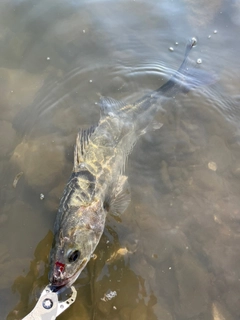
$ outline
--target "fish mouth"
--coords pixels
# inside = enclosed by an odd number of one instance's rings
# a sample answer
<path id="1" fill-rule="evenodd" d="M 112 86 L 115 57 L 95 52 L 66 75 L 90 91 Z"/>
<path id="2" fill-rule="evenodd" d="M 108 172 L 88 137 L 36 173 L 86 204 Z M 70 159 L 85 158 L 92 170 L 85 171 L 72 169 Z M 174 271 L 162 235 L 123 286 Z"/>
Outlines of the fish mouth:
<path id="1" fill-rule="evenodd" d="M 80 264 L 80 268 L 72 275 L 70 277 L 66 277 L 66 279 L 63 275 L 65 274 L 62 274 L 62 277 L 56 276 L 56 274 L 59 274 L 59 270 L 54 270 L 49 280 L 50 280 L 50 286 L 53 292 L 54 291 L 58 291 L 63 288 L 70 287 L 76 280 L 79 276 L 81 272 L 86 265 L 88 261 L 88 259 L 83 259 L 82 263 Z"/>
<path id="2" fill-rule="evenodd" d="M 78 277 L 81 271 L 82 270 L 78 271 L 71 276 L 67 278 L 63 279 L 56 279 L 54 276 L 54 274 L 51 278 L 50 283 L 50 287 L 52 291 L 56 292 L 63 288 L 70 287 L 75 281 Z"/>

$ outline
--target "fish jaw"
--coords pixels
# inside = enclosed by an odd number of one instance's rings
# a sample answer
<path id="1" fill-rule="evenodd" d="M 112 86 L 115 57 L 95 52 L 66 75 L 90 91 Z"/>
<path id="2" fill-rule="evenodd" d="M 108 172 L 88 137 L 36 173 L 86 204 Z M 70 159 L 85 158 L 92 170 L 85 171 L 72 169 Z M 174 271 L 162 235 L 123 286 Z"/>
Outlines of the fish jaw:
<path id="1" fill-rule="evenodd" d="M 65 264 L 61 263 L 57 261 L 54 266 L 52 273 L 49 274 L 49 278 L 51 285 L 57 289 L 57 288 L 66 287 L 70 287 L 77 279 L 82 271 L 83 270 L 90 259 L 90 256 L 89 259 L 83 259 L 83 260 L 79 268 L 73 274 L 69 275 L 68 276 L 67 269 L 66 267 L 65 269 Z"/>
<path id="2" fill-rule="evenodd" d="M 52 274 L 49 278 L 52 287 L 54 287 L 55 291 L 58 291 L 60 288 L 65 287 L 71 287 L 72 284 L 76 281 L 80 274 L 82 270 L 78 270 L 76 273 L 69 277 L 67 277 L 67 275 L 61 272 L 60 274 L 59 271 L 57 268 L 55 268 Z"/>

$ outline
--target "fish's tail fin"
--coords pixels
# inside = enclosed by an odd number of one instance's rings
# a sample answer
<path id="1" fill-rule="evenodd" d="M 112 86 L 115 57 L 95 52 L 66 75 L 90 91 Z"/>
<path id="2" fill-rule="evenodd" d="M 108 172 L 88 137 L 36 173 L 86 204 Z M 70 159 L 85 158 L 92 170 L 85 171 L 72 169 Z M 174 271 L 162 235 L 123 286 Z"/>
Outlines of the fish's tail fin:
<path id="1" fill-rule="evenodd" d="M 187 44 L 185 52 L 184 59 L 180 67 L 168 81 L 158 89 L 155 91 L 156 95 L 162 95 L 167 97 L 171 97 L 175 94 L 179 92 L 187 93 L 191 90 L 204 85 L 209 85 L 215 83 L 216 79 L 215 75 L 211 74 L 207 71 L 196 68 L 190 66 L 188 57 L 190 52 L 192 48 L 196 46 L 197 40 L 194 36 Z"/>

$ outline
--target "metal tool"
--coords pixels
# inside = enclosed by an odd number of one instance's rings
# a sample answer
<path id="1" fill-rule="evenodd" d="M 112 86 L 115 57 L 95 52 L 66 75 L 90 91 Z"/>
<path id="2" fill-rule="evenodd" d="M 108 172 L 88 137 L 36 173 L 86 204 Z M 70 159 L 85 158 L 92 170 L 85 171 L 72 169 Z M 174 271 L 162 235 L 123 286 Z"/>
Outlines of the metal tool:
<path id="1" fill-rule="evenodd" d="M 44 288 L 44 289 L 37 303 L 32 311 L 26 316 L 21 320 L 53 320 L 69 307 L 76 299 L 77 293 L 76 289 L 73 287 L 64 289 L 64 291 L 61 290 L 56 292 L 52 291 L 49 285 Z"/>

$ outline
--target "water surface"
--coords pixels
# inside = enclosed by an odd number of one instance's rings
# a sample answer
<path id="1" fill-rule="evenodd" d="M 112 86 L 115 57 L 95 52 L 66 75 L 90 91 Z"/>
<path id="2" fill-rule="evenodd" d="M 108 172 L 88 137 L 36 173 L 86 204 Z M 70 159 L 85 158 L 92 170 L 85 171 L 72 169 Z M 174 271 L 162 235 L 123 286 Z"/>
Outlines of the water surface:
<path id="1" fill-rule="evenodd" d="M 165 106 L 165 112 L 156 115 L 156 119 L 164 124 L 162 128 L 141 137 L 129 158 L 126 168 L 132 191 L 132 200 L 128 209 L 119 219 L 109 216 L 103 236 L 92 260 L 76 282 L 78 293 L 77 301 L 58 319 L 165 320 L 237 320 L 240 316 L 240 235 L 240 183 L 239 82 L 239 44 L 240 6 L 238 1 L 217 0 L 143 1 L 118 0 L 112 1 L 22 0 L 2 0 L 0 6 L 0 178 L 0 319 L 21 319 L 32 309 L 42 289 L 47 284 L 48 256 L 52 240 L 52 228 L 60 196 L 72 169 L 74 141 L 78 130 L 97 123 L 99 117 L 98 96 L 105 95 L 121 100 L 132 101 L 162 85 L 181 64 L 187 40 L 193 36 L 198 37 L 198 43 L 190 55 L 192 65 L 217 76 L 217 83 L 170 99 Z M 18 179 L 13 187 L 14 177 L 22 172 Z M 111 300 L 107 295 L 114 292 Z"/>

